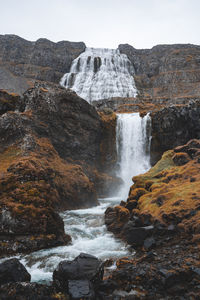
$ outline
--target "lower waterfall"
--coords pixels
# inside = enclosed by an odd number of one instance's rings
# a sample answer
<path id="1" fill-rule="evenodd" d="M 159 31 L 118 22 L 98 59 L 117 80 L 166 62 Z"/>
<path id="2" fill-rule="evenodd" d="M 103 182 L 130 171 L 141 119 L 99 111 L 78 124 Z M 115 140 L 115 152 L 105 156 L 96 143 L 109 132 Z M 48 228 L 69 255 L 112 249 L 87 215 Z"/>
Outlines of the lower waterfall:
<path id="1" fill-rule="evenodd" d="M 116 239 L 112 233 L 108 232 L 104 223 L 104 213 L 107 207 L 118 205 L 121 200 L 125 200 L 132 182 L 131 177 L 147 171 L 150 166 L 149 152 L 150 140 L 150 117 L 148 114 L 143 118 L 139 117 L 139 113 L 133 113 L 129 114 L 119 114 L 117 120 L 116 136 L 118 159 L 117 163 L 118 167 L 118 176 L 121 177 L 124 183 L 118 195 L 114 197 L 99 199 L 99 205 L 88 209 L 82 209 L 62 212 L 61 216 L 64 222 L 66 233 L 70 234 L 72 238 L 72 243 L 71 245 L 42 250 L 18 257 L 25 266 L 32 277 L 32 281 L 41 282 L 49 282 L 52 278 L 52 272 L 60 261 L 65 260 L 72 260 L 82 252 L 94 255 L 104 260 L 109 258 L 116 259 L 130 254 L 129 250 L 123 241 Z"/>
<path id="2" fill-rule="evenodd" d="M 148 114 L 142 118 L 140 117 L 139 113 L 127 113 L 125 114 L 118 114 L 117 119 L 116 137 L 117 155 L 118 159 L 117 164 L 118 164 L 117 175 L 119 177 L 123 180 L 123 185 L 119 192 L 118 196 L 124 200 L 128 199 L 127 198 L 130 187 L 133 183 L 132 181 L 132 177 L 145 172 L 150 168 L 150 147 L 151 135 L 150 137 L 151 129 L 151 120 L 149 114 Z"/>

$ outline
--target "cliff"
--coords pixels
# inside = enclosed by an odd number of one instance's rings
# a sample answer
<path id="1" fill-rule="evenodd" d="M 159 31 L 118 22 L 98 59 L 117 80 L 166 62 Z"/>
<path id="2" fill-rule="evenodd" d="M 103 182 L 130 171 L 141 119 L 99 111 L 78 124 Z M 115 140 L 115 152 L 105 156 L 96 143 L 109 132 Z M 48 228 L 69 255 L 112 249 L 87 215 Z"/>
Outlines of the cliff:
<path id="1" fill-rule="evenodd" d="M 132 63 L 135 69 L 135 81 L 141 98 L 153 98 L 155 99 L 164 97 L 169 99 L 176 98 L 182 100 L 182 98 L 193 97 L 199 97 L 200 90 L 199 86 L 200 78 L 200 46 L 188 44 L 158 45 L 150 49 L 139 50 L 127 44 L 119 45 L 120 52 L 126 54 Z"/>
<path id="2" fill-rule="evenodd" d="M 40 39 L 35 42 L 31 42 L 15 35 L 0 35 L 0 89 L 5 89 L 11 92 L 21 94 L 28 88 L 33 86 L 36 80 L 58 83 L 63 75 L 70 70 L 71 63 L 79 54 L 85 50 L 85 44 L 81 42 L 75 42 L 63 41 L 56 43 L 50 41 L 46 39 Z"/>

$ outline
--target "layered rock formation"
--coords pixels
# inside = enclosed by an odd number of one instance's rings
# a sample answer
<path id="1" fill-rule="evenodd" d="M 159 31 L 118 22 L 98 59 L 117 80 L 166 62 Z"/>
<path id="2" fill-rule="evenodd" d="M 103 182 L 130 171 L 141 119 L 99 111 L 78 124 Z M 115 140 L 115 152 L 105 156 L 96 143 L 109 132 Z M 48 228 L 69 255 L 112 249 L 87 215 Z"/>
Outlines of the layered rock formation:
<path id="1" fill-rule="evenodd" d="M 54 82 L 58 84 L 63 74 L 69 71 L 72 62 L 79 54 L 85 50 L 85 44 L 81 42 L 80 43 L 76 42 L 63 41 L 56 43 L 50 41 L 46 39 L 40 39 L 35 42 L 31 42 L 14 35 L 0 35 L 0 89 L 5 89 L 11 92 L 22 94 L 28 88 L 33 86 L 36 80 Z"/>
<path id="2" fill-rule="evenodd" d="M 1 144 L 0 153 L 0 185 L 1 189 L 0 198 L 1 216 L 0 214 L 1 254 L 19 251 L 28 251 L 67 243 L 71 239 L 64 234 L 63 222 L 56 211 L 60 210 L 87 207 L 97 204 L 97 190 L 102 188 L 105 178 L 110 184 L 116 181 L 111 177 L 99 172 L 101 159 L 100 145 L 102 141 L 102 122 L 95 109 L 73 92 L 52 84 L 37 84 L 33 88 L 28 90 L 20 100 L 18 96 L 2 94 L 4 100 L 13 105 L 5 108 L 0 118 L 0 140 Z M 9 111 L 12 107 L 16 111 Z"/>
<path id="3" fill-rule="evenodd" d="M 132 63 L 135 69 L 135 79 L 136 85 L 142 98 L 149 98 L 153 99 L 166 98 L 170 99 L 175 98 L 182 100 L 184 98 L 199 97 L 200 89 L 199 90 L 200 74 L 200 46 L 188 44 L 158 45 L 151 49 L 139 50 L 127 44 L 119 45 L 120 52 L 126 54 Z"/>

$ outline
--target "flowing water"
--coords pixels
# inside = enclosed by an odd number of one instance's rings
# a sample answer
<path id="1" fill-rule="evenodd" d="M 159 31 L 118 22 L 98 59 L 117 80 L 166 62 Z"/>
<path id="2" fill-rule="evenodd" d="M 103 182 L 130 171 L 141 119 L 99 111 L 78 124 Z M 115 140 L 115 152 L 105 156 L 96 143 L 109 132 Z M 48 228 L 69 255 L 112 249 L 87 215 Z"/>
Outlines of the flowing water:
<path id="1" fill-rule="evenodd" d="M 78 57 L 73 61 L 70 72 L 64 75 L 60 83 L 67 88 L 71 88 L 73 90 L 81 97 L 91 103 L 93 100 L 106 99 L 113 97 L 135 97 L 137 93 L 134 80 L 134 68 L 127 56 L 125 54 L 121 54 L 118 49 L 85 48 L 87 49 Z"/>
<path id="2" fill-rule="evenodd" d="M 130 187 L 132 183 L 131 179 L 133 175 L 145 172 L 150 167 L 149 158 L 150 130 L 150 118 L 148 115 L 141 119 L 138 113 L 122 114 L 118 115 L 116 132 L 117 141 L 116 139 L 118 158 L 118 175 L 125 182 L 118 196 L 110 198 L 99 199 L 99 205 L 88 209 L 75 210 L 63 212 L 61 215 L 64 221 L 66 233 L 70 234 L 72 238 L 72 244 L 68 246 L 63 246 L 45 250 L 38 251 L 27 255 L 23 255 L 19 258 L 31 274 L 33 281 L 47 281 L 51 280 L 53 271 L 59 262 L 65 259 L 69 260 L 73 259 L 82 252 L 88 253 L 96 256 L 102 259 L 117 258 L 128 255 L 129 251 L 125 244 L 120 240 L 116 239 L 113 234 L 107 231 L 104 222 L 104 213 L 107 207 L 119 204 L 122 199 L 126 199 Z"/>
<path id="3" fill-rule="evenodd" d="M 123 185 L 118 194 L 121 199 L 126 200 L 127 198 L 130 187 L 133 184 L 132 177 L 145 172 L 150 168 L 150 153 L 151 131 L 151 122 L 150 115 L 148 114 L 142 118 L 140 117 L 139 113 L 129 113 L 124 114 L 118 114 L 116 134 L 117 135 L 116 142 L 117 147 L 118 167 L 117 174 L 123 181 Z"/>

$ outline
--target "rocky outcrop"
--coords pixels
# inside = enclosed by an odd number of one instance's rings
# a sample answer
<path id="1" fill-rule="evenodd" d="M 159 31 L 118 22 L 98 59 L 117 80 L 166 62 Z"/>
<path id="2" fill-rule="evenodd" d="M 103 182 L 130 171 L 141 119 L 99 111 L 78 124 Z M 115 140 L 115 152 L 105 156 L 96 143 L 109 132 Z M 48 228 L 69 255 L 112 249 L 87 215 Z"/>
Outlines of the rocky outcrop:
<path id="1" fill-rule="evenodd" d="M 180 105 L 167 107 L 156 111 L 151 113 L 152 127 L 151 153 L 151 160 L 152 164 L 153 164 L 160 159 L 163 152 L 185 143 L 192 138 L 200 138 L 200 101 L 196 100 L 197 101 L 191 101 L 185 105 Z"/>
<path id="2" fill-rule="evenodd" d="M 163 97 L 165 98 L 174 99 L 178 98 L 181 102 L 184 97 L 189 99 L 196 96 L 199 97 L 200 89 L 199 90 L 200 74 L 200 46 L 188 44 L 158 45 L 150 49 L 139 50 L 127 44 L 123 45 L 119 45 L 120 52 L 126 54 L 132 63 L 135 69 L 135 82 L 141 98 L 145 98 L 158 99 Z"/>
<path id="3" fill-rule="evenodd" d="M 199 210 L 199 170 L 200 140 L 191 140 L 186 145 L 177 147 L 173 150 L 165 152 L 161 160 L 145 174 L 133 177 L 134 184 L 130 190 L 127 203 L 122 202 L 121 206 L 117 206 L 113 208 L 108 208 L 106 212 L 105 219 L 108 229 L 117 234 L 124 239 L 130 244 L 134 246 L 143 246 L 146 239 L 153 236 L 167 235 L 171 233 L 175 234 L 187 233 L 198 234 L 200 225 Z"/>
<path id="4" fill-rule="evenodd" d="M 22 94 L 27 89 L 33 85 L 36 80 L 58 83 L 63 75 L 70 70 L 71 62 L 85 50 L 85 44 L 81 42 L 75 42 L 63 41 L 56 43 L 50 41 L 46 39 L 40 39 L 35 42 L 31 42 L 14 35 L 0 35 L 0 89 L 5 89 L 11 92 Z"/>
<path id="5" fill-rule="evenodd" d="M 101 188 L 105 180 L 112 182 L 114 178 L 100 172 L 101 158 L 100 146 L 102 138 L 102 121 L 94 108 L 73 92 L 52 84 L 41 84 L 37 83 L 34 88 L 29 89 L 21 100 L 20 110 L 8 111 L 0 116 L 0 190 L 0 233 L 1 237 L 0 250 L 1 254 L 35 250 L 69 243 L 71 238 L 64 233 L 63 222 L 57 212 L 64 209 L 73 209 L 97 205 L 97 190 Z"/>

